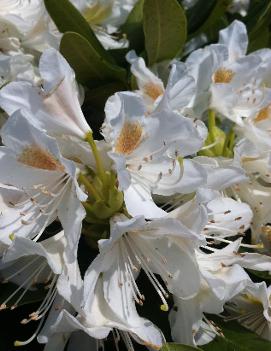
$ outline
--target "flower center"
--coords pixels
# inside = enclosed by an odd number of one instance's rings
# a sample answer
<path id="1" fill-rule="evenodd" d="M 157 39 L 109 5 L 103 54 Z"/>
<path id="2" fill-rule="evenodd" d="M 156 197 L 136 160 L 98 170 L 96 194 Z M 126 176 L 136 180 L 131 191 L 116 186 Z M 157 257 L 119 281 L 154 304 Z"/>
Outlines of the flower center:
<path id="1" fill-rule="evenodd" d="M 227 83 L 231 82 L 231 81 L 234 76 L 234 72 L 231 70 L 223 68 L 220 68 L 214 73 L 213 78 L 214 83 Z"/>
<path id="2" fill-rule="evenodd" d="M 268 119 L 270 117 L 271 107 L 269 104 L 268 106 L 267 106 L 259 111 L 259 112 L 254 120 L 254 122 L 258 122 Z"/>
<path id="3" fill-rule="evenodd" d="M 53 171 L 60 171 L 64 172 L 64 168 L 62 164 L 49 152 L 35 145 L 31 145 L 33 146 L 26 147 L 21 154 L 18 159 L 18 161 L 24 164 L 35 168 Z"/>
<path id="4" fill-rule="evenodd" d="M 116 152 L 129 155 L 130 154 L 136 149 L 140 142 L 142 138 L 142 134 L 143 130 L 139 122 L 125 122 L 117 139 L 115 148 Z"/>
<path id="5" fill-rule="evenodd" d="M 144 91 L 148 96 L 154 100 L 155 100 L 164 93 L 164 91 L 162 87 L 156 84 L 152 83 L 147 83 L 144 87 Z"/>

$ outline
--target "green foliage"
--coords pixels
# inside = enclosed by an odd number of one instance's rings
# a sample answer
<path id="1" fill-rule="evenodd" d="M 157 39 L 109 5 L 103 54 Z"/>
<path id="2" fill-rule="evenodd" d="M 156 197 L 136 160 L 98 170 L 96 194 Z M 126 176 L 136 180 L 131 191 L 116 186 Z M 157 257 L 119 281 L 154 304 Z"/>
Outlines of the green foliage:
<path id="1" fill-rule="evenodd" d="M 102 84 L 107 81 L 119 81 L 126 82 L 126 70 L 107 61 L 105 57 L 101 56 L 89 42 L 84 37 L 77 33 L 71 32 L 66 32 L 63 36 L 60 47 L 61 54 L 63 54 L 75 71 L 78 81 L 86 85 L 91 88 Z"/>
<path id="2" fill-rule="evenodd" d="M 206 2 L 205 0 L 198 0 L 192 7 L 187 10 L 188 32 L 188 33 L 192 33 L 197 31 L 206 21 L 210 16 L 216 5 L 217 1 L 215 0 L 210 0 Z"/>
<path id="3" fill-rule="evenodd" d="M 267 351 L 271 351 L 271 342 L 264 340 L 259 337 L 254 333 L 244 328 L 236 322 L 224 322 L 216 317 L 211 319 L 215 321 L 217 325 L 221 328 L 225 337 L 218 337 L 212 342 L 208 344 L 200 347 L 204 350 L 207 351 L 258 351 L 262 350 Z"/>
<path id="4" fill-rule="evenodd" d="M 181 5 L 175 0 L 145 0 L 143 10 L 143 24 L 145 39 L 145 46 L 148 58 L 149 65 L 168 59 L 172 59 L 182 52 L 186 40 L 187 32 L 187 26 L 185 13 Z"/>
<path id="5" fill-rule="evenodd" d="M 47 10 L 60 32 L 64 33 L 67 32 L 74 32 L 79 34 L 84 37 L 98 54 L 99 56 L 103 57 L 108 60 L 113 62 L 111 57 L 109 53 L 105 50 L 99 41 L 86 20 L 81 14 L 73 5 L 70 1 L 66 0 L 44 0 L 45 5 Z"/>
<path id="6" fill-rule="evenodd" d="M 271 274 L 270 276 L 269 272 L 264 272 L 253 270 L 248 270 L 248 272 L 252 274 L 252 277 L 257 277 L 259 280 L 260 281 L 264 280 L 270 283 L 271 281 Z"/>
<path id="7" fill-rule="evenodd" d="M 127 37 L 129 41 L 130 48 L 136 50 L 138 54 L 142 51 L 144 50 L 144 44 L 143 21 L 143 12 L 144 0 L 139 0 L 135 5 L 133 9 L 129 15 L 125 23 L 122 25 L 121 30 Z"/>
<path id="8" fill-rule="evenodd" d="M 161 351 L 198 351 L 196 350 L 201 351 L 201 349 L 186 345 L 174 343 L 168 343 L 162 347 Z"/>
<path id="9" fill-rule="evenodd" d="M 226 16 L 226 12 L 232 0 L 224 0 L 208 1 L 208 6 L 204 0 L 200 0 L 188 11 L 189 17 L 189 23 L 188 27 L 191 31 L 190 38 L 203 33 L 207 35 L 209 41 L 213 41 L 217 39 L 219 30 L 225 27 L 229 24 Z M 205 13 L 205 17 L 201 14 L 202 12 Z"/>
<path id="10" fill-rule="evenodd" d="M 97 107 L 99 109 L 104 109 L 104 105 L 106 100 L 116 92 L 121 91 L 126 89 L 126 88 L 125 84 L 119 81 L 114 81 L 116 82 L 107 82 L 99 86 L 94 88 L 87 91 L 86 94 L 84 102 L 86 105 L 91 106 Z"/>
<path id="11" fill-rule="evenodd" d="M 268 47 L 270 35 L 270 27 L 269 29 L 271 14 L 271 2 L 268 0 L 251 0 L 251 1 L 248 13 L 244 21 L 247 27 L 249 35 L 249 52 L 259 49 Z"/>

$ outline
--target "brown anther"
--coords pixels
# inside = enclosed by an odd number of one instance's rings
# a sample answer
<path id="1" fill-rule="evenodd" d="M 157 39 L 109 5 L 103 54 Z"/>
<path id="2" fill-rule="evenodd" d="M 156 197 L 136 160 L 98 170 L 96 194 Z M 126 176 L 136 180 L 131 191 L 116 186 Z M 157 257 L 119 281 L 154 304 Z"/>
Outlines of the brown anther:
<path id="1" fill-rule="evenodd" d="M 233 78 L 235 73 L 232 70 L 228 69 L 221 67 L 223 68 L 220 68 L 214 73 L 213 78 L 213 82 L 216 83 L 230 83 Z"/>
<path id="2" fill-rule="evenodd" d="M 225 215 L 231 213 L 231 210 L 228 210 L 224 212 Z"/>
<path id="3" fill-rule="evenodd" d="M 240 217 L 237 217 L 233 220 L 238 221 L 242 219 L 241 215 Z"/>
<path id="4" fill-rule="evenodd" d="M 36 315 L 32 317 L 31 316 L 31 320 L 36 321 L 40 318 L 38 317 L 40 316 Z"/>
<path id="5" fill-rule="evenodd" d="M 28 323 L 30 321 L 27 319 L 23 319 L 23 321 L 22 319 L 20 323 L 24 325 Z"/>

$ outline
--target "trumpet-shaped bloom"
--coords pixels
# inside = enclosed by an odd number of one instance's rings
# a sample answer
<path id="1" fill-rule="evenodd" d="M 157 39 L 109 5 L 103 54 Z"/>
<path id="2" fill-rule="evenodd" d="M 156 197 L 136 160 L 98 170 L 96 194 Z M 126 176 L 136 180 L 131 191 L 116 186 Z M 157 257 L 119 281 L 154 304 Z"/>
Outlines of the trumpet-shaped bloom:
<path id="1" fill-rule="evenodd" d="M 34 290 L 42 286 L 47 290 L 43 300 L 37 310 L 31 313 L 28 318 L 23 319 L 20 323 L 25 324 L 31 321 L 39 321 L 37 329 L 31 338 L 25 341 L 17 341 L 16 345 L 21 346 L 30 343 L 40 331 L 47 316 L 50 311 L 48 319 L 52 319 L 52 314 L 60 313 L 61 306 L 65 305 L 64 299 L 67 301 L 71 301 L 75 302 L 80 290 L 82 286 L 82 281 L 77 261 L 69 263 L 66 256 L 67 250 L 67 240 L 62 230 L 61 232 L 50 238 L 38 243 L 25 238 L 16 237 L 11 245 L 3 257 L 1 265 L 1 277 L 4 282 L 13 282 L 19 286 L 7 297 L 5 301 L 1 301 L 1 309 L 7 308 L 12 300 L 13 302 L 11 309 L 16 308 L 20 303 L 27 292 Z M 48 325 L 45 324 L 42 331 L 43 335 L 47 333 Z M 58 307 L 54 310 L 57 305 Z"/>
<path id="2" fill-rule="evenodd" d="M 61 54 L 54 49 L 47 49 L 40 58 L 39 69 L 42 81 L 42 87 L 39 88 L 27 82 L 13 82 L 1 89 L 0 96 L 0 106 L 10 115 L 19 109 L 28 119 L 32 123 L 40 128 L 45 129 L 49 134 L 54 136 L 71 135 L 79 138 L 84 139 L 91 130 L 85 119 L 80 106 L 74 72 Z"/>
<path id="3" fill-rule="evenodd" d="M 188 66 L 188 70 L 195 79 L 197 86 L 197 92 L 194 100 L 194 104 L 196 111 L 204 112 L 208 107 L 213 108 L 224 116 L 239 124 L 242 124 L 242 118 L 257 114 L 260 110 L 268 105 L 271 100 L 271 92 L 269 87 L 264 84 L 265 78 L 264 68 L 266 64 L 258 53 L 246 55 L 248 41 L 246 29 L 244 24 L 238 21 L 234 21 L 230 26 L 220 32 L 218 45 L 217 43 L 195 51 L 189 56 L 186 62 Z"/>
<path id="4" fill-rule="evenodd" d="M 270 311 L 271 307 L 271 286 L 267 287 L 265 282 L 256 284 L 252 284 L 241 294 L 232 299 L 227 306 L 227 311 L 232 315 L 232 319 L 236 319 L 242 325 L 246 328 L 254 332 L 263 338 L 267 340 L 271 341 L 271 315 Z"/>
<path id="5" fill-rule="evenodd" d="M 52 46 L 57 47 L 58 43 L 57 36 L 52 31 L 50 27 L 50 22 L 48 14 L 46 12 L 44 4 L 42 0 L 31 0 L 27 1 L 19 0 L 4 0 L 1 2 L 0 17 L 0 23 L 1 29 L 0 42 L 4 41 L 10 48 L 12 52 L 14 49 L 14 43 L 17 47 L 17 51 L 21 49 L 21 47 L 28 49 L 33 49 L 41 52 L 46 48 Z"/>
<path id="6" fill-rule="evenodd" d="M 157 76 L 147 67 L 143 58 L 137 56 L 134 51 L 130 51 L 127 55 L 126 58 L 131 65 L 131 71 L 136 78 L 139 90 L 137 92 L 144 100 L 147 107 L 148 111 L 153 111 L 159 104 L 163 98 L 167 99 L 169 104 L 172 109 L 181 112 L 188 106 L 195 92 L 195 82 L 192 76 L 188 75 L 186 65 L 178 61 L 173 61 L 170 71 L 166 87 L 162 80 Z"/>
<path id="7" fill-rule="evenodd" d="M 201 123 L 197 124 L 191 120 L 171 111 L 169 107 L 162 108 L 150 115 L 146 114 L 146 110 L 143 102 L 136 94 L 126 92 L 116 94 L 108 100 L 105 108 L 106 116 L 103 131 L 104 138 L 111 146 L 112 150 L 109 155 L 113 159 L 118 176 L 119 186 L 124 192 L 125 201 L 128 211 L 133 215 L 143 214 L 147 217 L 152 218 L 164 216 L 165 212 L 156 206 L 152 198 L 152 193 L 169 195 L 179 192 L 189 192 L 206 180 L 206 174 L 201 166 L 188 159 L 182 162 L 177 158 L 193 154 L 201 147 L 205 136 L 205 130 Z"/>
<path id="8" fill-rule="evenodd" d="M 1 218 L 1 241 L 6 245 L 13 236 L 21 236 L 38 239 L 42 234 L 46 226 L 59 217 L 65 232 L 69 238 L 68 245 L 75 248 L 79 239 L 81 224 L 85 211 L 80 201 L 84 201 L 86 196 L 79 187 L 77 180 L 77 170 L 74 162 L 63 158 L 55 140 L 47 135 L 42 131 L 32 125 L 18 111 L 8 119 L 2 130 L 2 140 L 4 144 L 1 148 L 0 155 L 1 171 L 0 180 L 7 188 L 1 190 L 3 212 Z"/>

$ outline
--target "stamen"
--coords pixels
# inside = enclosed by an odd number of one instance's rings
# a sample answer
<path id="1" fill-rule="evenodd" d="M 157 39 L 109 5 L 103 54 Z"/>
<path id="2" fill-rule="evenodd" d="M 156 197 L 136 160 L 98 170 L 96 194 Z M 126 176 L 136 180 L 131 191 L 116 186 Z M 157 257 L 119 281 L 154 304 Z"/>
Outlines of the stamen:
<path id="1" fill-rule="evenodd" d="M 1 304 L 0 309 L 4 309 L 7 307 L 7 303 L 22 289 L 24 289 L 28 290 L 29 288 L 32 284 L 32 279 L 35 275 L 40 273 L 45 267 L 47 265 L 46 262 L 44 262 L 34 270 L 28 277 L 13 293 Z M 25 294 L 23 291 L 23 295 Z"/>
<path id="2" fill-rule="evenodd" d="M 168 309 L 168 304 L 166 300 L 169 296 L 161 284 L 158 280 L 155 275 L 150 269 L 147 262 L 148 262 L 148 258 L 146 258 L 139 248 L 137 243 L 132 236 L 133 235 L 126 235 L 122 238 L 125 238 L 128 245 L 135 258 L 142 268 L 152 284 L 159 296 L 161 300 L 163 305 L 165 305 Z"/>
<path id="3" fill-rule="evenodd" d="M 14 342 L 14 346 L 16 347 L 20 346 L 24 346 L 32 342 L 37 336 L 42 326 L 45 319 L 45 315 L 41 320 L 36 330 L 30 338 L 24 341 L 21 341 L 17 340 Z"/>
<path id="4" fill-rule="evenodd" d="M 3 283 L 7 283 L 9 280 L 18 275 L 23 271 L 25 270 L 34 263 L 41 258 L 39 257 L 35 257 L 34 259 L 29 262 L 17 271 L 6 278 L 1 282 Z"/>
<path id="5" fill-rule="evenodd" d="M 135 351 L 133 345 L 132 341 L 128 333 L 124 331 L 122 331 L 120 330 L 119 332 L 122 338 L 127 349 L 127 351 Z"/>
<path id="6" fill-rule="evenodd" d="M 230 83 L 233 78 L 235 74 L 232 70 L 228 69 L 221 67 L 223 68 L 220 68 L 214 73 L 213 78 L 213 82 L 216 83 Z"/>

